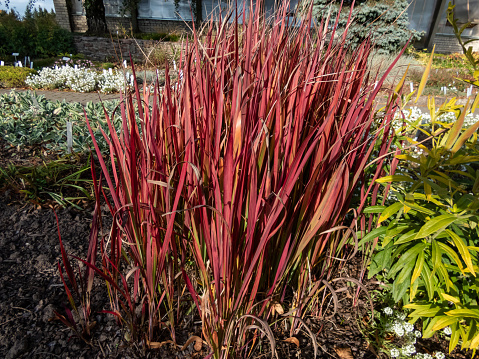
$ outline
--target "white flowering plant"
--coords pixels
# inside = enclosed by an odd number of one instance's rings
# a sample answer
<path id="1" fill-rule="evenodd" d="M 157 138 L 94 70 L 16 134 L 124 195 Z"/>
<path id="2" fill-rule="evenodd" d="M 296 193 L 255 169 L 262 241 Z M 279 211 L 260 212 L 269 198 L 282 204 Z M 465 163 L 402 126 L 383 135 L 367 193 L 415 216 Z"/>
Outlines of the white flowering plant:
<path id="1" fill-rule="evenodd" d="M 404 359 L 413 357 L 415 359 L 433 359 L 432 355 L 428 353 L 419 353 L 416 344 L 418 339 L 422 337 L 421 331 L 417 330 L 414 325 L 406 320 L 407 316 L 406 313 L 391 306 L 387 306 L 375 312 L 375 319 L 372 324 L 369 322 L 369 328 L 362 328 L 364 333 L 369 341 L 377 350 L 386 354 L 392 358 Z M 440 352 L 435 352 L 435 359 L 444 359 L 444 354 Z M 387 296 L 380 298 L 380 302 L 390 302 L 391 300 Z"/>
<path id="2" fill-rule="evenodd" d="M 401 131 L 404 124 L 408 125 L 412 131 L 420 131 L 430 129 L 432 124 L 431 114 L 427 112 L 423 112 L 420 108 L 416 106 L 411 107 L 397 112 L 393 121 L 393 125 L 397 131 Z M 436 124 L 445 124 L 447 126 L 456 122 L 458 108 L 454 102 L 449 104 L 449 108 L 447 112 L 445 111 L 438 112 L 434 119 Z M 472 112 L 467 112 L 464 118 L 463 127 L 467 129 L 479 121 L 479 115 L 477 115 Z"/>
<path id="3" fill-rule="evenodd" d="M 29 86 L 36 89 L 69 89 L 76 92 L 89 92 L 97 90 L 103 93 L 107 93 L 118 92 L 125 89 L 126 86 L 131 85 L 133 80 L 128 73 L 126 76 L 123 72 L 115 70 L 111 72 L 107 71 L 99 72 L 91 68 L 79 67 L 75 68 L 64 64 L 62 67 L 48 68 L 43 68 L 38 74 L 30 76 L 26 79 L 25 83 Z"/>

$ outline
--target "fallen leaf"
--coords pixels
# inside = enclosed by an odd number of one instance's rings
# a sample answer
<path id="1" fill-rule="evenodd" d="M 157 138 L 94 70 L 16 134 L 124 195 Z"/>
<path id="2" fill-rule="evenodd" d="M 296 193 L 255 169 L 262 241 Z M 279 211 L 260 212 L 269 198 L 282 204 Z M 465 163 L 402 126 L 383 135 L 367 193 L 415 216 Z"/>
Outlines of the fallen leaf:
<path id="1" fill-rule="evenodd" d="M 354 359 L 354 356 L 353 356 L 350 348 L 348 347 L 335 347 L 334 349 L 340 359 Z"/>
<path id="2" fill-rule="evenodd" d="M 272 303 L 273 315 L 276 312 L 280 315 L 284 314 L 284 310 L 282 306 L 279 302 L 274 302 Z"/>
<path id="3" fill-rule="evenodd" d="M 291 337 L 284 340 L 284 342 L 286 342 L 294 344 L 299 348 L 300 344 L 298 339 L 295 337 Z"/>

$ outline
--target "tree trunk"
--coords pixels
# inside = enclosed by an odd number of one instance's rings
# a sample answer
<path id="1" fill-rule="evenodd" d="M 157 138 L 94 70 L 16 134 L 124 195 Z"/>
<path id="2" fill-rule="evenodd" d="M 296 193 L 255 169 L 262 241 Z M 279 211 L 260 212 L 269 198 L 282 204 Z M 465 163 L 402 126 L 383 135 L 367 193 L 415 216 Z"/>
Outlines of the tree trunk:
<path id="1" fill-rule="evenodd" d="M 88 30 L 88 34 L 97 35 L 103 35 L 108 32 L 107 28 L 105 16 L 105 8 L 102 0 L 85 0 L 84 7 L 85 7 L 87 22 Z"/>
<path id="2" fill-rule="evenodd" d="M 131 20 L 132 32 L 134 33 L 138 33 L 140 32 L 138 24 L 138 10 L 137 3 L 134 3 L 134 7 L 131 10 Z"/>
<path id="3" fill-rule="evenodd" d="M 199 30 L 203 21 L 202 10 L 202 0 L 195 0 L 194 3 L 194 18 L 195 24 Z"/>

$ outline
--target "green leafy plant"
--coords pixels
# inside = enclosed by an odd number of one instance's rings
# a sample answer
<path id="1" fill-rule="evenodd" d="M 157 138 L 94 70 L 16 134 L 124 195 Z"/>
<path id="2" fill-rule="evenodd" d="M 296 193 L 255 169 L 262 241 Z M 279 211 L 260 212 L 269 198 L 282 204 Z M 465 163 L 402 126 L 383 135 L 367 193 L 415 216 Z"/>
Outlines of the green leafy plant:
<path id="1" fill-rule="evenodd" d="M 51 205 L 53 202 L 63 207 L 70 206 L 80 209 L 79 203 L 84 200 L 91 200 L 93 197 L 93 192 L 91 186 L 91 179 L 85 178 L 84 173 L 90 169 L 89 165 L 84 163 L 80 158 L 70 156 L 61 159 L 50 161 L 40 165 L 20 166 L 10 165 L 5 168 L 0 168 L 0 184 L 3 188 L 7 187 L 11 187 L 16 191 L 24 196 L 25 199 L 38 205 Z"/>
<path id="2" fill-rule="evenodd" d="M 71 33 L 61 28 L 55 21 L 55 14 L 41 9 L 34 9 L 34 12 L 28 11 L 22 20 L 15 12 L 5 13 L 0 13 L 0 55 L 9 55 L 14 52 L 20 53 L 20 56 L 41 57 L 51 57 L 65 52 L 70 53 L 74 53 L 73 38 Z"/>
<path id="3" fill-rule="evenodd" d="M 477 249 L 479 212 L 479 148 L 477 140 L 478 122 L 468 127 L 463 127 L 465 117 L 476 106 L 457 106 L 455 98 L 436 109 L 434 98 L 428 100 L 431 123 L 422 125 L 419 120 L 409 125 L 426 136 L 421 142 L 409 137 L 402 138 L 414 146 L 413 150 L 407 146 L 402 149 L 402 154 L 395 156 L 400 162 L 395 173 L 377 180 L 386 186 L 385 205 L 369 207 L 365 212 L 378 213 L 377 226 L 362 241 L 377 240 L 379 245 L 370 265 L 369 277 L 380 274 L 392 283 L 392 295 L 396 302 L 402 301 L 406 308 L 414 309 L 410 315 L 413 322 L 423 318 L 423 337 L 430 337 L 438 330 L 449 326 L 452 332 L 449 348 L 451 352 L 460 340 L 462 348 L 476 349 L 479 344 L 476 273 L 478 266 Z M 448 112 L 455 113 L 457 120 L 453 123 L 440 122 L 441 115 Z M 419 88 L 417 99 L 424 88 L 432 62 L 432 55 Z"/>
<path id="4" fill-rule="evenodd" d="M 105 62 L 107 63 L 102 63 L 102 65 L 101 65 L 103 69 L 107 70 L 111 68 L 113 68 L 111 69 L 115 68 L 115 64 L 114 64 L 110 62 Z"/>
<path id="5" fill-rule="evenodd" d="M 382 291 L 379 295 L 375 297 L 375 301 L 384 307 L 381 309 L 375 308 L 374 320 L 367 322 L 364 317 L 358 319 L 358 326 L 368 342 L 378 352 L 386 353 L 393 358 L 406 358 L 417 352 L 416 339 L 422 336 L 421 332 L 415 329 L 414 325 L 407 322 L 407 313 L 392 306 L 384 306 L 389 302 L 393 302 L 389 291 Z"/>
<path id="6" fill-rule="evenodd" d="M 462 48 L 464 55 L 468 61 L 471 66 L 476 70 L 479 68 L 479 60 L 473 52 L 473 47 L 465 47 L 470 43 L 478 39 L 471 39 L 464 41 L 461 36 L 464 30 L 472 24 L 470 22 L 463 24 L 459 29 L 458 24 L 458 20 L 454 18 L 454 10 L 455 6 L 450 2 L 447 9 L 447 19 L 449 23 L 453 26 L 454 33 L 458 42 Z"/>

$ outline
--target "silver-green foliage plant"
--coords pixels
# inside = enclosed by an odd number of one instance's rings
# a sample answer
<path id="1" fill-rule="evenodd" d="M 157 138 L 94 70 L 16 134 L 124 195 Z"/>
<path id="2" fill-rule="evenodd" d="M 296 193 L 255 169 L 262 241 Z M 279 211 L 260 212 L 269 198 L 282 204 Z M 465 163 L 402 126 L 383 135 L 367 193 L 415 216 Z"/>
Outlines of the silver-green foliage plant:
<path id="1" fill-rule="evenodd" d="M 79 103 L 55 102 L 49 101 L 43 96 L 38 96 L 29 91 L 19 93 L 14 91 L 0 96 L 0 136 L 8 143 L 14 146 L 23 146 L 40 145 L 50 151 L 54 151 L 63 154 L 67 151 L 66 125 L 68 120 L 72 122 L 73 151 L 79 153 L 88 151 L 93 145 L 85 120 L 85 112 L 92 126 L 97 142 L 102 150 L 108 149 L 108 145 L 102 134 L 102 130 L 109 134 L 108 127 L 106 122 L 104 109 L 112 119 L 116 130 L 120 128 L 119 114 L 117 109 L 116 115 L 112 116 L 118 105 L 118 100 L 104 102 L 95 104 L 91 102 L 84 106 Z"/>
<path id="2" fill-rule="evenodd" d="M 348 30 L 347 39 L 349 47 L 355 48 L 365 40 L 370 37 L 379 53 L 386 54 L 393 54 L 398 52 L 407 42 L 411 38 L 414 40 L 419 40 L 422 34 L 418 31 L 409 29 L 409 21 L 407 11 L 408 1 L 404 0 L 395 0 L 387 2 L 373 1 L 357 2 L 352 12 L 353 22 Z M 315 5 L 314 7 L 315 15 L 320 21 L 327 18 L 329 14 L 333 20 L 336 17 L 340 9 L 341 1 L 319 0 L 315 0 Z M 342 35 L 350 13 L 350 6 L 344 4 L 341 10 L 338 32 L 338 36 Z"/>

